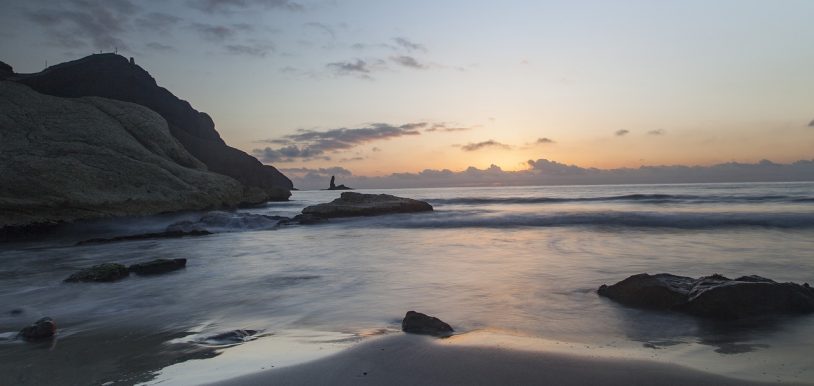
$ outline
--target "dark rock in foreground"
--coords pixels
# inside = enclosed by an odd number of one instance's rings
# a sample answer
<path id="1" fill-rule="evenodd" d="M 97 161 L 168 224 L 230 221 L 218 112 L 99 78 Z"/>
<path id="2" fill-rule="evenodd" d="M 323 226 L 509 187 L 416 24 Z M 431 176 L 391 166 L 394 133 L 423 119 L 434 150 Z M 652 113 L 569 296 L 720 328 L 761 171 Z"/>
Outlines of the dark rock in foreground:
<path id="1" fill-rule="evenodd" d="M 55 334 L 57 329 L 56 324 L 51 317 L 44 317 L 35 322 L 35 323 L 24 328 L 20 331 L 19 336 L 26 340 L 31 341 L 46 339 L 53 337 Z"/>
<path id="2" fill-rule="evenodd" d="M 717 274 L 697 279 L 663 273 L 654 275 L 644 273 L 631 276 L 613 285 L 603 285 L 597 290 L 598 294 L 609 298 L 625 305 L 642 308 L 683 312 L 696 316 L 729 320 L 749 317 L 786 314 L 801 314 L 814 312 L 814 291 L 808 284 L 780 283 L 756 275 L 739 277 L 733 280 Z"/>
<path id="3" fill-rule="evenodd" d="M 105 263 L 82 270 L 73 274 L 63 281 L 68 282 L 111 282 L 120 280 L 129 276 L 129 270 L 124 265 L 113 263 Z"/>
<path id="4" fill-rule="evenodd" d="M 185 268 L 187 260 L 188 259 L 181 258 L 177 259 L 157 259 L 147 262 L 135 264 L 129 266 L 129 271 L 141 275 L 154 275 L 173 271 Z"/>
<path id="5" fill-rule="evenodd" d="M 321 218 L 328 218 L 362 216 L 369 216 L 396 213 L 407 213 L 429 211 L 433 210 L 432 206 L 426 202 L 384 194 L 366 194 L 351 192 L 343 192 L 340 197 L 329 203 L 326 203 L 305 207 L 302 212 L 303 215 L 309 215 Z"/>
<path id="6" fill-rule="evenodd" d="M 414 311 L 408 311 L 405 316 L 402 322 L 402 330 L 407 333 L 430 335 L 437 336 L 446 336 L 451 335 L 454 331 L 451 326 L 437 318 L 421 313 Z"/>
<path id="7" fill-rule="evenodd" d="M 104 243 L 123 241 L 127 241 L 151 239 L 180 238 L 183 237 L 211 235 L 211 232 L 204 230 L 192 230 L 188 231 L 178 230 L 169 230 L 165 232 L 150 233 L 134 235 L 121 236 L 110 238 L 97 238 L 81 241 L 75 245 L 82 245 Z"/>

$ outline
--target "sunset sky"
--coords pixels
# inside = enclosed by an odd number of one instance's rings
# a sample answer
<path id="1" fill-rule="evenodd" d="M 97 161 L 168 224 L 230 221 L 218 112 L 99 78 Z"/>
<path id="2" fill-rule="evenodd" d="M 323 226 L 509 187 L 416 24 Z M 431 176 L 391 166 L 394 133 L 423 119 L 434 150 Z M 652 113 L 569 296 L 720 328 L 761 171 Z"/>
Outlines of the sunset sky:
<path id="1" fill-rule="evenodd" d="M 282 169 L 342 168 L 362 177 L 435 169 L 486 168 L 494 164 L 507 171 L 529 169 L 529 160 L 546 159 L 584 167 L 611 168 L 650 165 L 708 165 L 732 161 L 753 163 L 765 159 L 785 163 L 814 158 L 814 1 L 452 1 L 292 0 L 65 1 L 7 0 L 0 18 L 0 59 L 21 72 L 37 72 L 49 65 L 105 50 L 131 56 L 166 88 L 212 116 L 226 142 Z"/>

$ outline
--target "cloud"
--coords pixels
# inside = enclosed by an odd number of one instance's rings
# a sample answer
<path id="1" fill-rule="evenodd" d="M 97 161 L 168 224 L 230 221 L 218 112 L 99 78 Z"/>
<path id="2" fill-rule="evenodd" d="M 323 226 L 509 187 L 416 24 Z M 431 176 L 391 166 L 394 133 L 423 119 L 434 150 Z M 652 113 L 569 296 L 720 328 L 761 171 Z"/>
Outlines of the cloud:
<path id="1" fill-rule="evenodd" d="M 159 12 L 152 12 L 135 19 L 136 26 L 145 30 L 153 31 L 157 31 L 165 35 L 170 33 L 172 29 L 179 24 L 182 19 L 176 16 Z"/>
<path id="2" fill-rule="evenodd" d="M 322 23 L 316 22 L 309 22 L 304 24 L 304 26 L 310 28 L 315 29 L 324 33 L 329 36 L 333 39 L 337 38 L 336 37 L 334 30 L 330 27 Z"/>
<path id="3" fill-rule="evenodd" d="M 814 120 L 812 120 L 809 124 L 808 126 L 810 127 L 814 127 Z"/>
<path id="4" fill-rule="evenodd" d="M 461 149 L 468 152 L 480 150 L 486 148 L 492 147 L 504 149 L 511 149 L 511 146 L 492 140 L 485 141 L 476 143 L 470 143 L 466 145 L 461 146 Z"/>
<path id="5" fill-rule="evenodd" d="M 308 148 L 308 147 L 301 148 L 296 145 L 291 145 L 275 149 L 268 147 L 261 149 L 254 149 L 252 152 L 255 156 L 263 162 L 271 163 L 282 162 L 306 161 L 315 159 L 330 160 L 330 157 L 322 155 L 324 150 Z"/>
<path id="6" fill-rule="evenodd" d="M 392 40 L 399 46 L 406 49 L 409 52 L 416 51 L 420 51 L 425 52 L 428 50 L 423 45 L 413 42 L 403 37 L 397 37 Z"/>
<path id="7" fill-rule="evenodd" d="M 425 69 L 429 67 L 424 64 L 420 63 L 414 58 L 410 56 L 396 56 L 391 58 L 392 61 L 402 66 L 415 69 Z"/>
<path id="8" fill-rule="evenodd" d="M 337 75 L 357 75 L 366 78 L 370 78 L 368 74 L 371 72 L 369 65 L 365 60 L 357 59 L 354 61 L 349 61 L 328 63 L 326 67 L 333 71 Z"/>
<path id="9" fill-rule="evenodd" d="M 225 46 L 226 51 L 230 54 L 235 55 L 244 55 L 258 57 L 264 57 L 269 53 L 273 52 L 274 46 L 270 43 L 252 43 L 250 44 L 230 44 Z"/>
<path id="10" fill-rule="evenodd" d="M 343 158 L 338 161 L 341 162 L 348 162 L 361 161 L 365 159 L 364 157 L 358 156 L 357 157 Z"/>
<path id="11" fill-rule="evenodd" d="M 122 36 L 128 27 L 131 16 L 137 12 L 139 8 L 135 4 L 128 0 L 93 1 L 89 0 L 72 0 L 64 2 L 51 4 L 47 7 L 25 12 L 25 17 L 44 29 L 57 45 L 68 48 L 78 48 L 89 46 L 95 49 L 112 50 L 116 48 L 126 49 L 130 47 L 124 41 Z"/>
<path id="12" fill-rule="evenodd" d="M 615 132 L 616 137 L 617 136 L 624 136 L 630 133 L 630 131 L 625 129 L 622 129 Z"/>
<path id="13" fill-rule="evenodd" d="M 277 9 L 292 11 L 303 11 L 304 7 L 301 4 L 287 0 L 191 0 L 187 3 L 193 8 L 211 14 L 217 13 L 228 14 L 240 11 L 250 10 L 254 8 Z"/>
<path id="14" fill-rule="evenodd" d="M 219 42 L 229 39 L 235 36 L 236 32 L 235 29 L 222 25 L 216 25 L 201 23 L 194 23 L 189 27 L 198 32 L 201 37 L 208 41 Z"/>
<path id="15" fill-rule="evenodd" d="M 651 130 L 646 133 L 649 135 L 656 135 L 654 136 L 664 135 L 665 133 L 666 132 L 662 129 L 658 129 L 654 130 Z"/>
<path id="16" fill-rule="evenodd" d="M 177 51 L 174 47 L 160 43 L 156 42 L 150 42 L 145 45 L 147 48 L 155 51 L 164 52 L 168 52 Z"/>
<path id="17" fill-rule="evenodd" d="M 434 132 L 438 131 L 443 132 L 454 132 L 467 131 L 472 129 L 468 127 L 449 127 L 442 123 L 437 123 L 426 129 L 425 128 L 425 132 Z"/>
<path id="18" fill-rule="evenodd" d="M 636 168 L 602 169 L 581 167 L 544 159 L 528 160 L 528 169 L 517 171 L 505 171 L 495 165 L 485 169 L 470 167 L 461 171 L 427 169 L 416 173 L 394 173 L 389 175 L 376 177 L 355 176 L 350 173 L 343 175 L 342 183 L 357 188 L 367 189 L 386 188 L 413 188 L 436 187 L 476 186 L 551 185 L 620 184 L 679 183 L 785 181 L 814 181 L 814 160 L 803 160 L 788 164 L 780 164 L 765 160 L 755 163 L 726 163 L 709 166 L 686 166 L 682 165 L 662 166 L 643 166 Z M 331 173 L 317 173 L 310 179 L 303 174 L 290 175 L 296 187 L 305 189 L 324 188 Z"/>
<path id="19" fill-rule="evenodd" d="M 538 144 L 551 144 L 555 143 L 555 141 L 551 139 L 546 137 L 541 137 L 543 138 L 538 138 L 535 143 Z"/>
<path id="20" fill-rule="evenodd" d="M 268 147 L 264 149 L 256 149 L 252 152 L 265 162 L 289 162 L 299 159 L 303 161 L 318 158 L 331 159 L 323 155 L 327 152 L 336 152 L 350 149 L 363 144 L 406 136 L 420 135 L 420 129 L 426 127 L 428 123 L 421 122 L 417 123 L 410 123 L 397 126 L 383 123 L 377 123 L 361 128 L 340 128 L 323 131 L 309 130 L 300 130 L 295 134 L 288 135 L 281 138 L 261 141 L 268 143 L 282 144 L 287 145 L 276 149 Z"/>

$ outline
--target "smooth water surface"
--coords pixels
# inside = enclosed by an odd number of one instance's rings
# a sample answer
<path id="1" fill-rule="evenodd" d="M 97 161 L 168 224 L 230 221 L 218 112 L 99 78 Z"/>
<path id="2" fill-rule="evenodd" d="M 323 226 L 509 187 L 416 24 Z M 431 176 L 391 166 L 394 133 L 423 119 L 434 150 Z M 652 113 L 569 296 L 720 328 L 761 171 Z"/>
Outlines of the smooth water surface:
<path id="1" fill-rule="evenodd" d="M 814 282 L 814 183 L 412 189 L 362 192 L 386 193 L 425 200 L 434 205 L 435 212 L 337 220 L 313 226 L 290 226 L 261 230 L 235 229 L 203 237 L 72 246 L 75 242 L 92 237 L 160 231 L 174 221 L 199 217 L 198 213 L 89 223 L 74 226 L 45 241 L 0 245 L 0 384 L 40 383 L 71 384 L 129 383 L 174 380 L 160 369 L 172 364 L 212 357 L 225 350 L 194 343 L 202 336 L 235 329 L 262 330 L 268 343 L 297 331 L 315 331 L 333 338 L 305 340 L 314 347 L 372 334 L 398 331 L 402 315 L 412 309 L 441 317 L 459 332 L 492 329 L 572 343 L 618 348 L 728 375 L 767 380 L 814 383 L 814 361 L 808 353 L 814 345 L 814 316 L 791 317 L 724 325 L 681 315 L 629 309 L 595 295 L 596 287 L 642 272 L 666 272 L 694 277 L 718 273 L 731 277 L 756 274 L 779 281 Z M 150 277 L 132 276 L 117 283 L 61 283 L 64 278 L 78 269 L 105 262 L 133 263 L 153 258 L 188 258 L 186 270 Z M 330 191 L 295 191 L 290 202 L 272 204 L 239 212 L 293 216 L 305 206 L 338 198 L 340 192 Z M 12 339 L 20 328 L 47 314 L 61 326 L 55 342 L 28 344 Z"/>

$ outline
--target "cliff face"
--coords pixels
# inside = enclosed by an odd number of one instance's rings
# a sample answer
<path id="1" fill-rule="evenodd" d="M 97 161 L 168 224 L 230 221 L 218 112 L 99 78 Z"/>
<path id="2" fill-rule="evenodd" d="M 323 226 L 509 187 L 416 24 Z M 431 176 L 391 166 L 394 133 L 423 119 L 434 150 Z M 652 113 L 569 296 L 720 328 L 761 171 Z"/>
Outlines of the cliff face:
<path id="1" fill-rule="evenodd" d="M 164 119 L 149 109 L 135 104 L 96 97 L 62 98 L 40 94 L 23 85 L 7 81 L 0 81 L 0 227 L 64 221 L 99 217 L 152 214 L 171 211 L 203 209 L 241 204 L 244 197 L 244 186 L 234 179 L 208 171 L 203 163 L 194 157 L 172 136 Z"/>
<path id="2" fill-rule="evenodd" d="M 244 193 L 246 202 L 259 202 L 267 200 L 287 200 L 293 187 L 292 182 L 275 168 L 261 163 L 255 158 L 239 150 L 226 145 L 217 132 L 211 118 L 206 114 L 193 109 L 189 103 L 178 98 L 164 88 L 159 86 L 147 71 L 116 54 L 96 54 L 81 59 L 56 65 L 36 74 L 16 74 L 9 79 L 29 86 L 40 93 L 63 97 L 95 96 L 130 102 L 144 106 L 158 113 L 167 121 L 170 132 L 190 154 L 202 162 L 211 171 L 231 177 L 243 183 L 247 188 Z"/>

